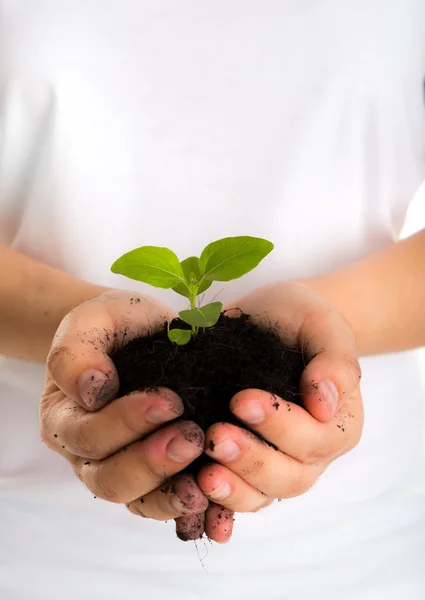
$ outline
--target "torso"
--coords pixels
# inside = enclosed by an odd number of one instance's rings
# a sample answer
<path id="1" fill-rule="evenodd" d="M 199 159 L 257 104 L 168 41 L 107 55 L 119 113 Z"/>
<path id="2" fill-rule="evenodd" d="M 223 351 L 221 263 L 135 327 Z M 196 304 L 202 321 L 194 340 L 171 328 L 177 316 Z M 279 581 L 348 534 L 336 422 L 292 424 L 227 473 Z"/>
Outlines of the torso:
<path id="1" fill-rule="evenodd" d="M 5 44 L 1 114 L 2 151 L 0 165 L 0 237 L 25 252 L 86 279 L 112 286 L 135 287 L 108 272 L 113 260 L 128 249 L 144 244 L 167 245 L 183 257 L 196 253 L 211 240 L 229 235 L 258 235 L 273 240 L 276 249 L 261 269 L 237 283 L 211 287 L 211 294 L 226 300 L 267 281 L 304 276 L 331 269 L 383 246 L 399 233 L 407 207 L 425 172 L 425 114 L 423 90 L 425 71 L 425 8 L 421 0 L 328 1 L 200 2 L 91 1 L 7 0 L 2 3 Z M 138 520 L 118 507 L 92 500 L 61 459 L 43 447 L 39 440 L 37 403 L 44 375 L 40 367 L 7 360 L 0 361 L 0 507 L 4 540 L 0 556 L 7 569 L 0 577 L 1 598 L 52 599 L 67 581 L 63 599 L 131 599 L 137 594 L 179 598 L 238 598 L 242 586 L 245 598 L 326 599 L 423 600 L 425 581 L 420 561 L 425 552 L 425 468 L 422 441 L 424 396 L 412 354 L 363 360 L 366 426 L 360 447 L 331 466 L 312 491 L 300 498 L 283 502 L 259 514 L 238 516 L 234 541 L 225 548 L 212 547 L 204 564 L 213 577 L 205 577 L 193 548 L 173 539 L 173 526 Z M 164 300 L 174 302 L 168 292 L 158 293 Z"/>

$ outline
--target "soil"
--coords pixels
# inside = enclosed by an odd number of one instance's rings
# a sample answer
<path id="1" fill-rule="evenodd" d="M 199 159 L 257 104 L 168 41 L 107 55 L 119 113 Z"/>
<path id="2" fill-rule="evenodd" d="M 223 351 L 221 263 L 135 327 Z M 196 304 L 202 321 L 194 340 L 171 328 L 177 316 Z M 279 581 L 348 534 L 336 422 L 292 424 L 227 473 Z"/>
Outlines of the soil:
<path id="1" fill-rule="evenodd" d="M 300 378 L 304 365 L 301 352 L 284 346 L 275 328 L 261 329 L 251 322 L 248 315 L 242 314 L 237 319 L 222 315 L 215 327 L 200 330 L 198 336 L 182 347 L 169 342 L 166 327 L 149 337 L 135 339 L 112 356 L 120 379 L 120 395 L 143 389 L 155 388 L 161 386 L 170 388 L 182 398 L 185 408 L 182 418 L 195 421 L 204 431 L 211 425 L 218 422 L 228 422 L 241 425 L 229 410 L 229 402 L 238 391 L 249 388 L 261 389 L 285 400 L 299 404 L 300 398 L 298 391 Z M 204 454 L 191 465 L 190 472 L 197 472 L 202 464 L 209 460 Z M 172 322 L 171 327 L 188 328 L 186 324 L 178 319 Z M 277 400 L 274 405 L 278 411 L 279 405 Z"/>

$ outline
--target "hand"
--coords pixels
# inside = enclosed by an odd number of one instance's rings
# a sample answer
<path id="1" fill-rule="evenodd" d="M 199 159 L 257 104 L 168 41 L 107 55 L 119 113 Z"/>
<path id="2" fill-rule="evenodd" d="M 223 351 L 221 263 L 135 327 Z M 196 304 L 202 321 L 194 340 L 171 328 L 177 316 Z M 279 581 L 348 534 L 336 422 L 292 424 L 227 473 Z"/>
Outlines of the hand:
<path id="1" fill-rule="evenodd" d="M 76 474 L 94 495 L 105 500 L 125 505 L 134 514 L 158 520 L 177 519 L 177 530 L 182 538 L 202 534 L 205 527 L 209 536 L 218 541 L 226 541 L 230 536 L 229 528 L 218 523 L 215 508 L 211 508 L 191 475 L 178 474 L 203 452 L 204 434 L 198 426 L 188 421 L 172 422 L 183 414 L 183 406 L 180 398 L 170 390 L 164 389 L 148 392 L 137 392 L 115 399 L 119 389 L 118 376 L 110 356 L 114 350 L 136 337 L 163 325 L 164 321 L 173 317 L 165 306 L 154 300 L 134 294 L 110 291 L 80 305 L 63 320 L 55 336 L 47 362 L 47 377 L 40 408 L 41 436 L 46 445 L 66 458 Z"/>
<path id="2" fill-rule="evenodd" d="M 261 441 L 253 434 L 234 425 L 223 423 L 213 425 L 206 433 L 206 453 L 215 461 L 202 469 L 198 476 L 198 484 L 208 498 L 233 511 L 244 512 L 255 512 L 269 505 L 277 498 L 291 498 L 307 492 L 332 461 L 355 447 L 360 438 L 363 425 L 363 409 L 359 383 L 361 376 L 353 333 L 344 318 L 329 304 L 304 284 L 288 282 L 264 287 L 233 304 L 230 308 L 236 307 L 250 315 L 252 320 L 259 325 L 277 323 L 282 340 L 290 346 L 300 346 L 306 363 L 300 386 L 303 402 L 302 407 L 260 390 L 243 390 L 231 400 L 231 409 L 237 418 L 274 445 L 277 450 Z"/>

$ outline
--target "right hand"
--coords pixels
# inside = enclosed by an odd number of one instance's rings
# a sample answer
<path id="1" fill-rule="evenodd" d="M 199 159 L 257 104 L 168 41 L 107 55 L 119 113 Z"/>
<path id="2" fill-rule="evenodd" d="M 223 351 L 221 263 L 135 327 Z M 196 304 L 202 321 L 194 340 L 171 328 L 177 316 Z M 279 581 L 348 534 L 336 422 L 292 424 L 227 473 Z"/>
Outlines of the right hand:
<path id="1" fill-rule="evenodd" d="M 204 451 L 204 433 L 195 423 L 188 421 L 172 422 L 183 414 L 182 400 L 169 389 L 161 388 L 155 391 L 138 391 L 116 399 L 119 388 L 118 376 L 110 355 L 132 339 L 157 329 L 174 316 L 167 307 L 153 299 L 126 292 L 109 291 L 80 305 L 65 317 L 55 335 L 47 362 L 46 382 L 40 406 L 41 437 L 46 445 L 66 458 L 79 478 L 95 496 L 114 503 L 125 504 L 131 512 L 142 517 L 163 520 L 176 519 L 178 535 L 183 539 L 205 531 L 214 541 L 223 542 L 230 538 L 230 527 L 221 523 L 192 476 L 179 473 Z"/>

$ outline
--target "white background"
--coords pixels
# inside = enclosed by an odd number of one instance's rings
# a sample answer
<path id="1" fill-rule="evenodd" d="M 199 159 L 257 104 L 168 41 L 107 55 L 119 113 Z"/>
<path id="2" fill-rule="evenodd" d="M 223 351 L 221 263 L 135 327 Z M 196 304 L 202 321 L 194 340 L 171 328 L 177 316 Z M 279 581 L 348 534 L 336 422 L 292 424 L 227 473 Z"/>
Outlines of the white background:
<path id="1" fill-rule="evenodd" d="M 409 235 L 425 227 L 425 182 L 424 182 L 415 197 L 410 208 L 407 219 L 404 231 L 404 235 Z M 425 382 L 425 348 L 422 352 L 421 362 L 422 366 L 422 373 Z M 425 266 L 425 255 L 423 261 Z"/>
<path id="2" fill-rule="evenodd" d="M 415 197 L 409 210 L 407 221 L 405 229 L 406 235 L 425 227 L 425 181 L 419 189 Z"/>

